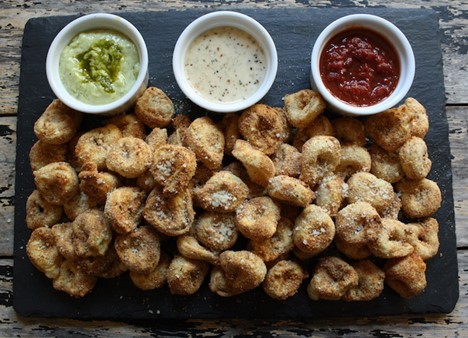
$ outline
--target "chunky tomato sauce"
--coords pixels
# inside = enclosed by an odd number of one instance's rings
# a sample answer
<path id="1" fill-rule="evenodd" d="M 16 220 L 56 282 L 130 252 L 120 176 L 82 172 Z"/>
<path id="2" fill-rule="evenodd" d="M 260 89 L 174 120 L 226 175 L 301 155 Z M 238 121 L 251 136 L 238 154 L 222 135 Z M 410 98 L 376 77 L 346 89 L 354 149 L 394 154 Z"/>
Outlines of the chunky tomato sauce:
<path id="1" fill-rule="evenodd" d="M 400 73 L 400 62 L 396 51 L 384 37 L 377 33 L 365 28 L 352 28 L 334 36 L 325 45 L 320 58 L 320 75 L 325 85 L 333 95 L 343 101 L 356 106 L 368 106 L 376 104 L 390 95 L 398 84 Z"/>

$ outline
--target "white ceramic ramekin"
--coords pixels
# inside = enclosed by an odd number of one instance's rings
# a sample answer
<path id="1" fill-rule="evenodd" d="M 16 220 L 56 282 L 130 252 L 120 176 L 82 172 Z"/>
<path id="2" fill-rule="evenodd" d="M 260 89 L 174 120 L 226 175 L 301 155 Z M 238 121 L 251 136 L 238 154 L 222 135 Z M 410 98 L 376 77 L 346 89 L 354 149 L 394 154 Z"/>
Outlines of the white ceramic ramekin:
<path id="1" fill-rule="evenodd" d="M 274 42 L 268 32 L 262 25 L 252 18 L 246 15 L 237 12 L 227 11 L 219 11 L 207 14 L 200 17 L 187 26 L 178 39 L 174 49 L 173 58 L 173 71 L 177 82 L 180 88 L 187 97 L 197 105 L 209 111 L 224 113 L 239 111 L 244 109 L 256 103 L 263 98 L 272 86 L 276 76 L 278 65 L 278 60 L 276 48 Z M 267 59 L 267 72 L 265 78 L 256 92 L 245 100 L 232 102 L 220 103 L 208 100 L 195 91 L 185 76 L 184 65 L 187 50 L 195 38 L 197 38 L 201 33 L 217 27 L 234 27 L 244 31 L 254 37 L 263 49 Z"/>
<path id="2" fill-rule="evenodd" d="M 317 39 L 312 50 L 311 61 L 311 85 L 313 89 L 319 91 L 328 104 L 328 107 L 332 110 L 346 115 L 363 116 L 379 113 L 398 104 L 405 96 L 408 92 L 413 82 L 415 71 L 415 61 L 413 52 L 410 44 L 406 37 L 395 25 L 384 19 L 375 15 L 363 14 L 356 14 L 343 17 L 333 22 L 323 30 Z M 400 79 L 395 89 L 390 96 L 376 104 L 363 107 L 351 105 L 335 97 L 325 86 L 320 75 L 319 64 L 324 45 L 334 36 L 339 33 L 348 29 L 356 27 L 366 28 L 378 33 L 388 40 L 394 47 L 400 59 Z"/>
<path id="3" fill-rule="evenodd" d="M 148 84 L 148 54 L 145 42 L 139 31 L 128 21 L 119 16 L 105 13 L 97 13 L 83 16 L 71 22 L 60 31 L 53 41 L 48 51 L 46 63 L 46 69 L 48 81 L 51 88 L 57 97 L 66 105 L 74 109 L 85 113 L 110 115 L 119 113 L 128 110 L 134 103 L 137 98 L 142 95 Z M 61 52 L 78 33 L 95 29 L 110 29 L 118 32 L 129 38 L 137 48 L 139 56 L 140 68 L 138 76 L 135 83 L 128 92 L 121 97 L 111 103 L 99 105 L 88 104 L 80 101 L 68 93 L 60 78 L 59 69 L 59 63 Z"/>

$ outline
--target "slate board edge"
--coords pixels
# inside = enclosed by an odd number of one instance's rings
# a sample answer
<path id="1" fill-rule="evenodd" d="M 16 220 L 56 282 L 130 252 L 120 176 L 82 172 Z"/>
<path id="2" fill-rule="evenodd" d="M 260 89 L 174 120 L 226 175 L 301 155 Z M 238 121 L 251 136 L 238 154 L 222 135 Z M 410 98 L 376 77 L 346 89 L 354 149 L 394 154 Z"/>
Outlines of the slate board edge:
<path id="1" fill-rule="evenodd" d="M 18 128 L 18 148 L 19 150 L 24 135 L 26 135 L 21 132 L 23 131 L 21 127 L 22 123 L 20 123 L 24 117 L 21 113 L 23 109 L 22 105 L 23 103 L 22 88 L 20 80 L 20 96 L 19 105 Z M 15 259 L 21 259 L 21 257 L 17 257 L 18 250 L 24 250 L 24 241 L 20 242 L 25 238 L 16 238 L 16 230 L 15 233 Z M 369 10 L 363 10 L 347 9 L 340 12 L 369 12 L 379 14 L 380 12 L 385 13 L 391 13 L 396 11 L 392 10 Z M 116 316 L 107 317 L 105 313 L 103 317 L 99 316 L 89 316 L 89 318 L 98 319 L 122 319 L 131 317 L 134 318 L 131 314 L 130 316 L 123 314 Z M 56 314 L 48 313 L 40 310 L 37 312 L 33 311 L 29 313 L 25 313 L 25 315 L 46 316 L 61 316 L 60 312 Z M 24 160 L 24 156 L 22 157 L 23 161 L 21 161 L 21 156 L 18 156 L 17 161 L 17 172 L 23 173 L 24 166 L 25 164 Z M 254 10 L 240 10 L 240 11 L 253 14 L 258 13 L 262 13 L 268 10 L 259 9 Z M 429 13 L 429 16 L 433 15 L 431 10 L 414 10 L 414 13 L 420 13 L 426 15 Z M 293 12 L 296 10 L 292 10 L 274 9 L 276 10 L 268 9 L 269 13 L 278 12 L 280 11 L 284 13 L 289 12 Z M 194 11 L 184 11 L 184 13 L 189 12 L 193 14 L 200 15 L 210 11 L 200 10 Z M 17 192 L 21 192 L 23 187 L 21 184 L 22 180 L 17 178 L 16 184 L 17 188 Z M 444 308 L 441 312 L 450 312 L 455 304 L 454 302 L 453 305 Z M 71 317 L 78 318 L 87 318 L 88 316 L 84 314 L 76 313 L 75 312 L 76 316 Z M 63 21 L 64 17 L 57 17 L 55 18 L 41 19 L 32 19 L 35 20 L 49 20 L 53 21 L 57 18 Z M 24 221 L 20 218 L 17 219 L 19 220 L 15 221 L 15 227 Z M 406 312 L 411 313 L 421 313 L 421 311 L 414 312 L 407 309 L 402 312 L 397 313 L 402 313 Z M 136 13 L 128 13 L 126 14 L 118 14 L 124 16 L 131 16 Z M 135 317 L 136 319 L 141 318 L 148 318 L 154 316 L 149 315 L 141 317 Z M 29 137 L 33 137 L 30 131 L 24 130 Z M 164 13 L 151 13 L 157 17 L 158 15 L 164 16 Z M 26 75 L 23 72 L 23 67 L 21 70 L 21 79 Z M 224 316 L 221 315 L 217 317 L 208 316 L 207 318 L 221 318 Z M 390 313 L 384 311 L 375 315 L 384 314 L 392 314 Z M 20 313 L 22 309 L 15 307 Z M 15 210 L 15 220 L 18 215 Z M 317 9 L 311 9 L 311 11 L 315 11 Z M 14 298 L 14 306 L 15 304 L 15 296 Z M 186 318 L 190 318 L 193 316 L 189 316 Z M 334 13 L 338 13 L 339 12 L 334 11 Z M 25 136 L 24 139 L 28 139 Z M 451 175 L 450 177 L 450 183 L 451 181 Z M 259 314 L 261 318 L 261 314 Z M 24 195 L 23 200 L 24 202 Z M 15 289 L 15 282 L 14 287 Z M 23 257 L 24 260 L 24 254 Z M 458 291 L 457 294 L 458 297 Z"/>

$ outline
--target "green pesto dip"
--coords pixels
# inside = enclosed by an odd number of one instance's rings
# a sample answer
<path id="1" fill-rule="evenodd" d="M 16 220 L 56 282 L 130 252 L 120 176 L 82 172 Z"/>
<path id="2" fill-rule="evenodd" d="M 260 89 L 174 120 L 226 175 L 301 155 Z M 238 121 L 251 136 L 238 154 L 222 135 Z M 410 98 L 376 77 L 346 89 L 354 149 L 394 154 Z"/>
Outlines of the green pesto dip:
<path id="1" fill-rule="evenodd" d="M 100 105 L 115 101 L 127 93 L 134 84 L 138 76 L 140 66 L 138 52 L 134 44 L 125 36 L 113 30 L 92 30 L 77 34 L 63 50 L 60 57 L 59 69 L 61 80 L 69 93 L 77 99 L 87 104 Z"/>

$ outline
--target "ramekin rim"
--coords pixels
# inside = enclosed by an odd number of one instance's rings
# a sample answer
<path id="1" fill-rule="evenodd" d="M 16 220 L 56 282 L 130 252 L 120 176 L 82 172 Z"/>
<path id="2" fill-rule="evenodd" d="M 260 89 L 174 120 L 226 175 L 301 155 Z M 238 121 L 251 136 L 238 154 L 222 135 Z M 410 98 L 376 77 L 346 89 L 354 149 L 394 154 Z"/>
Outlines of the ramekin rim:
<path id="1" fill-rule="evenodd" d="M 239 12 L 222 10 L 208 13 L 201 16 L 190 23 L 184 30 L 179 37 L 175 45 L 173 55 L 173 72 L 177 83 L 184 94 L 195 104 L 209 111 L 221 113 L 228 113 L 242 110 L 258 102 L 266 95 L 273 84 L 276 77 L 278 66 L 278 57 L 276 47 L 273 39 L 265 27 L 253 18 L 245 14 Z M 243 30 L 250 34 L 262 45 L 269 60 L 267 73 L 262 84 L 256 92 L 247 99 L 230 103 L 218 103 L 207 100 L 197 94 L 185 79 L 182 62 L 189 44 L 201 33 L 212 28 L 223 26 L 232 26 Z M 234 19 L 232 18 L 248 23 L 249 27 L 235 25 L 231 22 L 220 20 L 223 19 Z M 260 35 L 264 41 L 259 41 Z M 206 25 L 207 21 L 212 24 Z M 255 28 L 255 33 L 251 28 Z"/>
<path id="2" fill-rule="evenodd" d="M 408 39 L 400 29 L 393 23 L 377 15 L 360 13 L 358 14 L 353 14 L 342 17 L 330 23 L 320 34 L 315 41 L 311 56 L 311 76 L 317 88 L 326 101 L 335 106 L 338 110 L 352 115 L 363 116 L 376 114 L 381 112 L 394 106 L 400 102 L 410 89 L 415 75 L 415 60 L 413 51 Z M 401 71 L 399 83 L 392 94 L 385 99 L 374 105 L 368 106 L 356 106 L 348 104 L 331 94 L 324 84 L 321 78 L 318 63 L 323 46 L 333 35 L 337 34 L 347 28 L 355 25 L 373 29 L 371 26 L 367 26 L 366 23 L 376 23 L 386 28 L 386 31 L 376 31 L 388 39 L 388 31 L 392 33 L 402 45 L 394 47 L 399 54 L 403 54 L 406 64 L 400 66 L 405 68 L 405 72 Z"/>
<path id="3" fill-rule="evenodd" d="M 46 71 L 49 84 L 55 95 L 65 104 L 71 108 L 79 111 L 91 114 L 100 114 L 115 110 L 124 105 L 136 94 L 147 76 L 149 59 L 146 43 L 143 37 L 139 31 L 131 22 L 120 16 L 109 13 L 93 13 L 78 17 L 63 27 L 61 31 L 56 35 L 49 48 L 46 59 Z M 132 87 L 121 97 L 109 103 L 98 105 L 94 105 L 83 102 L 73 97 L 66 89 L 61 82 L 58 71 L 58 61 L 63 47 L 58 51 L 59 45 L 63 43 L 67 45 L 77 34 L 94 28 L 79 29 L 79 27 L 95 20 L 104 20 L 108 22 L 111 20 L 118 20 L 122 25 L 122 27 L 96 25 L 94 29 L 103 28 L 107 28 L 112 29 L 126 36 L 134 43 L 139 55 L 140 69 L 136 80 Z M 77 31 L 70 37 L 66 37 L 75 30 Z M 66 39 L 65 43 L 62 39 Z"/>

